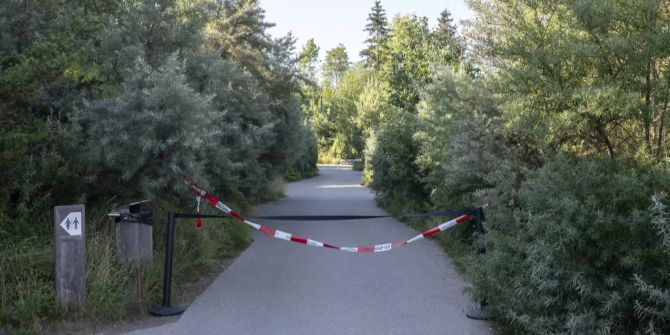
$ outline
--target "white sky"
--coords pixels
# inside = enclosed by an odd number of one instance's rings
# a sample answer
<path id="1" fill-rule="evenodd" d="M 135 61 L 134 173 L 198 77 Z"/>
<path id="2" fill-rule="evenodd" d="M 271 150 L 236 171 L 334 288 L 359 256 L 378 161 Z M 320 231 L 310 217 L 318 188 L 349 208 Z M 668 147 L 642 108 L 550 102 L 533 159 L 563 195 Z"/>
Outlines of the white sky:
<path id="1" fill-rule="evenodd" d="M 260 0 L 260 5 L 266 12 L 266 21 L 277 24 L 269 32 L 276 37 L 282 36 L 291 31 L 297 39 L 297 50 L 298 52 L 308 39 L 314 38 L 316 43 L 320 48 L 320 57 L 323 58 L 325 51 L 334 48 L 340 43 L 345 45 L 350 61 L 354 62 L 360 60 L 359 52 L 364 48 L 364 41 L 368 36 L 363 30 L 367 20 L 367 16 L 375 0 Z M 389 21 L 397 14 L 414 14 L 428 17 L 431 26 L 435 26 L 440 12 L 446 8 L 451 12 L 455 22 L 473 17 L 474 13 L 469 9 L 463 0 L 382 0 L 381 3 L 386 12 Z"/>

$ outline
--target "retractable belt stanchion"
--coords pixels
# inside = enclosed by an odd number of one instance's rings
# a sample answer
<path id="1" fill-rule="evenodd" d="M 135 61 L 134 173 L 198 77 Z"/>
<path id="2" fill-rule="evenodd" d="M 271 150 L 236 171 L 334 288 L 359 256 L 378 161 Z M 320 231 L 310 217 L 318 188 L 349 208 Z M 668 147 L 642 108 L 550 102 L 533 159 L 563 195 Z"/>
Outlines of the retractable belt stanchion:
<path id="1" fill-rule="evenodd" d="M 199 214 L 177 213 L 169 211 L 167 217 L 165 249 L 164 272 L 162 305 L 153 305 L 149 310 L 150 314 L 157 316 L 173 316 L 183 313 L 184 309 L 176 305 L 171 305 L 172 263 L 173 265 L 174 242 L 175 220 L 179 218 L 227 218 L 227 216 L 205 215 Z"/>
<path id="2" fill-rule="evenodd" d="M 253 222 L 249 220 L 200 187 L 186 175 L 182 172 L 182 179 L 194 193 L 197 201 L 197 213 L 192 214 L 168 212 L 166 235 L 163 290 L 162 305 L 155 305 L 150 308 L 150 313 L 156 316 L 169 316 L 181 314 L 184 310 L 180 306 L 171 305 L 170 299 L 171 293 L 175 221 L 179 218 L 196 218 L 195 224 L 196 230 L 202 226 L 201 218 L 222 218 L 231 217 L 270 237 L 314 247 L 333 249 L 353 253 L 377 253 L 395 250 L 444 231 L 463 222 L 473 220 L 474 227 L 477 234 L 477 250 L 478 256 L 484 254 L 483 236 L 485 232 L 483 224 L 484 218 L 483 208 L 478 208 L 474 210 L 450 210 L 425 213 L 410 213 L 402 215 L 408 217 L 450 217 L 451 219 L 433 227 L 409 239 L 396 242 L 354 247 L 344 247 L 322 242 L 276 229 L 265 225 Z M 306 220 L 310 221 L 374 219 L 387 217 L 387 215 L 313 215 L 301 216 L 285 215 L 283 216 L 261 216 L 256 219 L 277 220 Z M 478 309 L 474 309 L 468 312 L 467 316 L 474 319 L 485 320 L 489 318 L 485 310 L 487 303 L 483 299 Z M 226 215 L 225 216 L 205 215 L 200 215 L 200 203 L 201 199 Z"/>

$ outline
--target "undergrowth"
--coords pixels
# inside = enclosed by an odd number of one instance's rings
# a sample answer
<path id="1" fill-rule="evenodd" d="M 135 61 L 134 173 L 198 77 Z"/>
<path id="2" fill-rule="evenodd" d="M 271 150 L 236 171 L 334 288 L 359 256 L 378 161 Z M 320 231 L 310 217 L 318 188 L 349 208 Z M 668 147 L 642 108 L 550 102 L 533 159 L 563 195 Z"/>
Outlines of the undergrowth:
<path id="1" fill-rule="evenodd" d="M 62 307 L 57 303 L 53 286 L 54 279 L 53 268 L 54 256 L 53 237 L 49 235 L 29 237 L 16 241 L 4 241 L 0 261 L 0 333 L 19 334 L 40 333 L 58 326 L 61 322 L 86 320 L 101 323 L 122 320 L 138 313 L 144 313 L 149 305 L 160 302 L 162 291 L 166 208 L 154 208 L 154 221 L 153 230 L 154 252 L 152 262 L 143 268 L 144 304 L 140 306 L 136 304 L 134 280 L 135 267 L 117 262 L 116 252 L 115 227 L 106 216 L 106 209 L 89 209 L 85 234 L 86 242 L 86 298 L 81 308 Z M 181 287 L 216 269 L 222 259 L 233 257 L 250 244 L 250 228 L 230 219 L 211 219 L 204 222 L 202 229 L 196 230 L 192 220 L 177 220 L 175 237 L 173 271 L 173 292 L 179 292 Z M 41 225 L 51 225 L 50 218 L 45 216 L 33 223 Z"/>

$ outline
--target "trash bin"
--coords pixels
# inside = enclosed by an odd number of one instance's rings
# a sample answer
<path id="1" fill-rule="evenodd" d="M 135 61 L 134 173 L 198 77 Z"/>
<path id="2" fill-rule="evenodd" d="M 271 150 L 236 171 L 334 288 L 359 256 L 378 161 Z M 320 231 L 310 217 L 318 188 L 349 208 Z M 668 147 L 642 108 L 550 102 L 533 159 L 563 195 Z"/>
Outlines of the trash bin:
<path id="1" fill-rule="evenodd" d="M 115 222 L 117 253 L 118 261 L 122 263 L 134 264 L 141 267 L 148 264 L 152 261 L 153 251 L 152 226 L 153 222 L 153 214 L 149 211 L 141 211 L 141 204 L 144 202 L 138 202 L 129 204 L 128 209 L 122 209 L 108 214 Z"/>

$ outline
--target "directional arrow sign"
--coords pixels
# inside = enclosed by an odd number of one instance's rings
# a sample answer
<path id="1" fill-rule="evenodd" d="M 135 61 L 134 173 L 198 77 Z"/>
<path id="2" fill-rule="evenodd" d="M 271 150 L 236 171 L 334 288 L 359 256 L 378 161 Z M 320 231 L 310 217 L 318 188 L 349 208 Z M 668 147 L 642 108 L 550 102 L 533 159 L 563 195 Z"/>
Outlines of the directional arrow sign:
<path id="1" fill-rule="evenodd" d="M 54 222 L 53 220 L 55 256 L 54 286 L 56 290 L 56 295 L 60 303 L 65 304 L 73 303 L 79 305 L 83 303 L 86 291 L 85 270 L 86 257 L 85 248 L 85 239 L 86 229 L 85 225 L 86 215 L 85 205 L 54 206 Z"/>
<path id="2" fill-rule="evenodd" d="M 61 221 L 60 226 L 71 236 L 82 235 L 82 218 L 81 212 L 71 212 Z"/>

